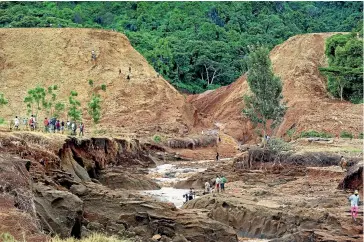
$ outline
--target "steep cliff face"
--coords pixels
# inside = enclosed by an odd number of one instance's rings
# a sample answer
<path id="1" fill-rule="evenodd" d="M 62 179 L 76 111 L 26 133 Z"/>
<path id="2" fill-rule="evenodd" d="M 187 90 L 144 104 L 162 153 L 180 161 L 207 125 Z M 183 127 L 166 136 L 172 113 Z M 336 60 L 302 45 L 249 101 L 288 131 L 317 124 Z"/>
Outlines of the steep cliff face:
<path id="1" fill-rule="evenodd" d="M 363 125 L 362 114 L 363 105 L 355 105 L 348 102 L 342 102 L 330 98 L 326 90 L 326 80 L 320 73 L 318 68 L 327 64 L 324 52 L 325 44 L 325 40 L 333 34 L 331 33 L 323 33 L 321 34 L 308 34 L 295 36 L 290 38 L 282 44 L 275 47 L 270 54 L 274 73 L 281 78 L 283 85 L 283 91 L 284 101 L 287 102 L 288 110 L 280 127 L 278 128 L 277 135 L 282 136 L 290 129 L 295 129 L 296 133 L 303 131 L 313 130 L 322 131 L 337 135 L 344 130 L 358 135 Z M 199 112 L 210 117 L 216 122 L 220 123 L 226 133 L 244 142 L 254 140 L 255 135 L 253 131 L 253 125 L 241 113 L 244 106 L 242 96 L 249 93 L 249 88 L 246 79 L 246 75 L 242 75 L 237 81 L 228 86 L 222 87 L 213 91 L 208 91 L 202 94 L 189 96 L 188 101 L 194 105 Z"/>
<path id="2" fill-rule="evenodd" d="M 26 106 L 23 101 L 29 89 L 39 85 L 47 87 L 54 84 L 58 85 L 58 100 L 67 103 L 71 90 L 75 90 L 82 105 L 84 122 L 86 122 L 86 132 L 90 131 L 91 124 L 89 115 L 87 113 L 87 104 L 93 90 L 102 96 L 102 116 L 99 128 L 106 129 L 112 133 L 135 133 L 142 136 L 153 136 L 156 132 L 175 133 L 189 132 L 193 124 L 194 107 L 186 102 L 184 97 L 180 94 L 150 66 L 146 60 L 131 46 L 128 39 L 120 33 L 102 30 L 86 29 L 44 29 L 11 29 L 0 29 L 0 84 L 0 92 L 3 92 L 9 101 L 9 105 L 2 111 L 2 116 L 8 119 L 18 116 L 25 117 L 26 113 Z M 91 56 L 92 49 L 96 51 L 97 59 L 94 63 Z M 101 91 L 100 84 L 106 84 L 107 92 Z M 39 115 L 39 121 L 47 115 L 43 111 Z M 90 87 L 88 80 L 94 80 L 94 87 Z M 67 117 L 65 112 L 61 117 L 64 121 Z"/>
<path id="3" fill-rule="evenodd" d="M 155 166 L 152 156 L 153 152 L 162 148 L 149 144 L 141 143 L 137 140 L 131 140 L 104 138 L 76 139 L 78 138 L 48 139 L 49 136 L 37 133 L 0 133 L 0 209 L 4 209 L 5 213 L 0 213 L 0 232 L 10 232 L 20 239 L 23 231 L 28 237 L 30 241 L 44 241 L 48 238 L 41 233 L 66 237 L 73 236 L 78 238 L 93 232 L 105 233 L 123 238 L 129 237 L 134 241 L 149 241 L 152 236 L 158 234 L 166 240 L 185 241 L 218 241 L 237 242 L 237 235 L 231 227 L 210 218 L 204 213 L 198 210 L 194 211 L 178 211 L 174 205 L 157 201 L 153 198 L 141 195 L 137 190 L 157 189 L 161 188 L 155 182 L 145 176 L 145 168 Z M 30 160 L 23 160 L 17 157 L 18 154 Z M 14 219 L 20 220 L 17 225 Z M 42 159 L 44 164 L 39 163 Z"/>

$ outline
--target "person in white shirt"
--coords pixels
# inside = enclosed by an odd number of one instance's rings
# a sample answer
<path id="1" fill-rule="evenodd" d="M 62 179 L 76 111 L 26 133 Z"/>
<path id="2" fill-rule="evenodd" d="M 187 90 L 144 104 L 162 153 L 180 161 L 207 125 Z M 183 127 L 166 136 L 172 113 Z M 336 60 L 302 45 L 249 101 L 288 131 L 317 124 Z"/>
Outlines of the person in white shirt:
<path id="1" fill-rule="evenodd" d="M 14 120 L 14 125 L 16 130 L 20 129 L 19 128 L 20 122 L 17 116 L 16 116 Z"/>
<path id="2" fill-rule="evenodd" d="M 207 180 L 205 183 L 205 194 L 209 194 L 210 192 L 210 184 Z"/>
<path id="3" fill-rule="evenodd" d="M 348 198 L 351 204 L 351 214 L 354 221 L 356 221 L 356 220 L 358 213 L 358 207 L 360 200 L 358 193 L 358 190 L 355 190 L 354 194 L 352 195 Z"/>

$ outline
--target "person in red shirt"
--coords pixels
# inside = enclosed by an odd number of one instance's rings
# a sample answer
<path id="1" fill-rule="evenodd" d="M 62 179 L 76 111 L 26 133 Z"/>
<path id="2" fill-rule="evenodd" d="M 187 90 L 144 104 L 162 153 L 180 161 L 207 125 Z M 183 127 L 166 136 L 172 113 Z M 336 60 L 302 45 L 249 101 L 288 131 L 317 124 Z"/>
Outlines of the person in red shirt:
<path id="1" fill-rule="evenodd" d="M 48 132 L 49 122 L 47 118 L 45 118 L 43 124 L 44 122 L 44 130 L 46 134 Z"/>

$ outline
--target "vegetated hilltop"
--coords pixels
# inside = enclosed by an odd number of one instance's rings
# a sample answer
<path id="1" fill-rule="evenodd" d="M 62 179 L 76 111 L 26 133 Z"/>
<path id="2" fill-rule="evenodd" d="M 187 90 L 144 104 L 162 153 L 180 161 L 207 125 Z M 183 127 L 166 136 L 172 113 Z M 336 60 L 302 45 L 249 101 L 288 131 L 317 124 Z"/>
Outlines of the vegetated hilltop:
<path id="1" fill-rule="evenodd" d="M 1 116 L 9 119 L 17 115 L 23 118 L 26 114 L 26 106 L 23 101 L 29 89 L 34 88 L 37 84 L 46 87 L 54 84 L 58 84 L 58 100 L 63 100 L 67 108 L 70 91 L 74 90 L 78 92 L 78 99 L 82 103 L 84 122 L 86 118 L 86 131 L 90 124 L 90 118 L 87 113 L 87 103 L 91 98 L 92 89 L 87 80 L 93 79 L 95 88 L 105 83 L 107 87 L 106 93 L 100 90 L 98 92 L 102 97 L 102 115 L 100 127 L 126 132 L 137 132 L 147 134 L 149 129 L 155 132 L 186 132 L 193 123 L 193 116 L 194 108 L 185 102 L 185 98 L 180 94 L 166 81 L 157 75 L 155 71 L 147 62 L 130 44 L 125 36 L 117 32 L 89 29 L 0 29 L 0 42 L 1 46 L 0 55 L 0 90 L 9 101 L 9 105 L 2 109 Z M 96 51 L 97 57 L 96 65 L 91 59 L 91 50 Z M 45 114 L 40 113 L 39 118 L 40 123 L 44 118 Z M 61 119 L 66 119 L 65 113 Z M 129 75 L 129 66 L 132 70 Z M 131 80 L 126 79 L 128 74 Z"/>
<path id="2" fill-rule="evenodd" d="M 363 105 L 357 105 L 347 102 L 340 102 L 340 100 L 330 98 L 326 89 L 326 80 L 319 72 L 318 67 L 327 65 L 324 51 L 326 38 L 330 37 L 333 33 L 321 33 L 319 34 L 312 34 L 298 35 L 291 38 L 282 44 L 275 47 L 271 52 L 270 57 L 272 61 L 274 73 L 281 78 L 283 85 L 283 92 L 284 100 L 287 101 L 288 110 L 282 123 L 278 129 L 277 135 L 285 135 L 289 129 L 294 129 L 297 134 L 303 131 L 314 130 L 327 132 L 335 135 L 339 135 L 341 131 L 348 131 L 357 136 L 361 131 L 363 123 L 362 118 L 362 111 Z M 222 87 L 213 91 L 208 91 L 202 94 L 189 96 L 188 100 L 197 108 L 199 112 L 212 116 L 215 122 L 220 122 L 225 128 L 225 132 L 240 140 L 245 141 L 252 139 L 254 135 L 251 124 L 247 118 L 243 117 L 241 112 L 244 106 L 243 100 L 242 96 L 248 92 L 248 85 L 245 74 L 235 82 L 228 86 Z"/>
<path id="3" fill-rule="evenodd" d="M 96 2 L 67 1 L 59 2 L 46 1 L 42 2 L 17 2 L 1 1 L 0 6 L 0 27 L 56 27 L 101 28 L 112 29 L 124 33 L 130 40 L 133 46 L 147 59 L 150 64 L 176 87 L 181 90 L 191 93 L 200 93 L 208 89 L 230 84 L 247 70 L 246 56 L 250 53 L 248 46 L 258 43 L 265 45 L 270 49 L 297 34 L 334 31 L 351 31 L 355 29 L 360 32 L 358 25 L 363 22 L 363 3 L 353 1 L 307 2 L 236 1 L 219 2 L 211 1 L 147 2 L 143 1 L 137 2 L 102 1 Z"/>

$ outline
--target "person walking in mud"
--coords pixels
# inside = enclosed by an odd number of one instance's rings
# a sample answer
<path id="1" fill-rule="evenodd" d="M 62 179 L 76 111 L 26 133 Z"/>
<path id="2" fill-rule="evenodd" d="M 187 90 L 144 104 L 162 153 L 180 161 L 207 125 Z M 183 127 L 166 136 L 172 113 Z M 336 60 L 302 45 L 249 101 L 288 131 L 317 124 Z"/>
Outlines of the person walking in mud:
<path id="1" fill-rule="evenodd" d="M 216 155 L 215 159 L 217 160 L 215 161 L 219 161 L 219 153 L 217 151 Z"/>
<path id="2" fill-rule="evenodd" d="M 355 190 L 354 194 L 352 195 L 348 198 L 351 204 L 351 215 L 354 221 L 355 223 L 356 221 L 356 220 L 358 213 L 358 208 L 360 201 L 359 195 L 358 194 L 358 190 Z"/>
<path id="3" fill-rule="evenodd" d="M 220 191 L 220 186 L 221 180 L 219 175 L 218 175 L 215 181 L 216 191 L 218 194 Z"/>
<path id="4" fill-rule="evenodd" d="M 195 191 L 194 193 L 193 188 L 190 188 L 190 190 L 188 194 L 188 198 L 189 200 L 193 200 L 195 195 Z"/>
<path id="5" fill-rule="evenodd" d="M 342 155 L 340 159 L 339 166 L 343 169 L 341 170 L 346 170 L 347 172 L 347 161 L 346 160 Z"/>
<path id="6" fill-rule="evenodd" d="M 225 190 L 225 183 L 227 182 L 227 178 L 226 180 L 225 176 L 222 175 L 220 180 L 221 192 L 224 192 Z"/>
<path id="7" fill-rule="evenodd" d="M 204 194 L 209 194 L 211 189 L 210 184 L 207 180 L 205 183 L 205 187 Z"/>

